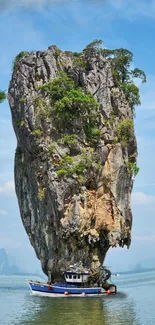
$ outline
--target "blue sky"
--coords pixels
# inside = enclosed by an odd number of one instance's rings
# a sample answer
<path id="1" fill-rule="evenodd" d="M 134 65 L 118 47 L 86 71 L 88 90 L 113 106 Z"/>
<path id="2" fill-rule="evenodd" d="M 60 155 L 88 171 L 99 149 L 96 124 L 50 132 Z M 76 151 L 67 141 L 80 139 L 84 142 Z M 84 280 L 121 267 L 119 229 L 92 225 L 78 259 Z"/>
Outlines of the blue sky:
<path id="1" fill-rule="evenodd" d="M 105 263 L 111 266 L 113 270 L 124 270 L 134 267 L 140 260 L 145 267 L 145 262 L 150 266 L 155 265 L 155 174 L 154 170 L 155 162 L 155 64 L 154 60 L 155 46 L 154 36 L 155 24 L 155 0 L 84 0 L 38 0 L 0 0 L 0 25 L 1 35 L 0 58 L 0 89 L 7 90 L 9 81 L 11 77 L 12 63 L 15 56 L 21 51 L 43 50 L 54 43 L 63 50 L 79 51 L 94 39 L 102 39 L 106 47 L 113 48 L 125 47 L 134 53 L 134 66 L 142 69 L 146 72 L 148 83 L 140 86 L 142 106 L 136 108 L 135 126 L 139 152 L 138 163 L 140 171 L 135 181 L 132 196 L 133 225 L 132 236 L 132 244 L 129 250 L 120 248 L 109 250 Z M 12 127 L 10 110 L 8 105 L 5 101 L 0 107 L 0 247 L 6 248 L 7 252 L 16 258 L 17 263 L 26 270 L 33 271 L 40 267 L 26 235 L 20 218 L 17 201 L 14 191 L 13 175 L 14 171 L 14 156 L 16 141 Z"/>

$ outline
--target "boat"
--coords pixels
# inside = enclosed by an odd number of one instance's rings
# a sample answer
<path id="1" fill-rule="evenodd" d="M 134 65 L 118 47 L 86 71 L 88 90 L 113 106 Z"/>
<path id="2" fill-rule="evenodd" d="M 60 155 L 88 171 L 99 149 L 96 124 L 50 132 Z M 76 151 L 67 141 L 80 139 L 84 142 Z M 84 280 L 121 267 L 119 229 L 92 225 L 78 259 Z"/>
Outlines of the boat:
<path id="1" fill-rule="evenodd" d="M 117 287 L 111 282 L 110 277 L 111 279 L 111 274 L 110 270 L 109 270 L 104 267 L 100 267 L 99 271 L 93 273 L 89 270 L 75 264 L 70 266 L 68 269 L 63 272 L 64 282 L 56 282 L 52 283 L 49 281 L 46 283 L 37 281 L 29 280 L 28 281 L 29 286 L 32 294 L 46 296 L 50 297 L 61 296 L 101 296 L 107 294 L 117 294 Z"/>

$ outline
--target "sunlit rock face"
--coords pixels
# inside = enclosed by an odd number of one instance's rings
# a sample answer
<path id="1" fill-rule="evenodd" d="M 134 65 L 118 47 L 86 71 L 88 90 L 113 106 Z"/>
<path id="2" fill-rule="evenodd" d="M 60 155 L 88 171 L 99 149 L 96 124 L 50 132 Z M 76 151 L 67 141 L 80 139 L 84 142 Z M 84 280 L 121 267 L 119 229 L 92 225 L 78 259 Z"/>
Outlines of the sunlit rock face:
<path id="1" fill-rule="evenodd" d="M 15 158 L 15 185 L 22 221 L 31 243 L 35 250 L 37 256 L 41 262 L 42 268 L 46 274 L 51 270 L 53 278 L 58 278 L 62 269 L 68 265 L 81 261 L 84 265 L 94 270 L 103 262 L 109 247 L 130 245 L 132 218 L 130 203 L 130 196 L 133 182 L 131 171 L 129 167 L 129 161 L 136 162 L 137 150 L 136 141 L 133 128 L 128 141 L 124 146 L 116 137 L 116 130 L 121 120 L 133 120 L 133 114 L 123 93 L 116 85 L 114 81 L 109 60 L 100 55 L 85 53 L 85 66 L 78 66 L 75 62 L 75 55 L 71 52 L 62 52 L 55 46 L 50 46 L 46 51 L 29 53 L 17 63 L 14 69 L 9 89 L 9 96 L 13 125 L 17 139 L 17 148 Z M 100 168 L 86 168 L 83 172 L 82 183 L 78 179 L 77 174 L 58 176 L 57 171 L 63 155 L 68 155 L 78 161 L 80 153 L 85 151 L 85 156 L 91 159 L 91 151 L 84 134 L 83 127 L 80 121 L 76 121 L 72 132 L 78 136 L 78 141 L 70 146 L 59 142 L 62 136 L 55 125 L 54 116 L 46 118 L 46 101 L 48 110 L 50 104 L 48 95 L 44 95 L 44 113 L 37 119 L 38 114 L 37 99 L 43 96 L 40 86 L 56 78 L 61 70 L 75 81 L 76 86 L 82 87 L 92 94 L 99 104 L 97 120 L 99 128 L 102 132 L 99 141 L 93 148 L 93 153 L 96 157 Z M 49 150 L 51 143 L 54 143 L 54 150 Z M 68 122 L 64 120 L 64 125 Z"/>

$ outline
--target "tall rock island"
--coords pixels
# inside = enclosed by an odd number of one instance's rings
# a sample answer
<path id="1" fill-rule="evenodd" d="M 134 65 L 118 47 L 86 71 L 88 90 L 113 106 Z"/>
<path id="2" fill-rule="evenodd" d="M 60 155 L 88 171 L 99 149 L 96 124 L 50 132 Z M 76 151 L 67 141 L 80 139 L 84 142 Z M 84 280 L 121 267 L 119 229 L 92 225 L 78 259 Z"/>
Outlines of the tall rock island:
<path id="1" fill-rule="evenodd" d="M 17 139 L 17 147 L 15 157 L 15 185 L 22 221 L 28 236 L 45 273 L 51 272 L 53 279 L 58 279 L 61 273 L 68 265 L 80 262 L 86 267 L 96 270 L 103 262 L 109 247 L 124 246 L 129 247 L 131 238 L 132 215 L 130 205 L 130 198 L 133 182 L 133 174 L 136 168 L 137 146 L 134 132 L 133 113 L 133 108 L 127 96 L 127 92 L 123 91 L 123 82 L 120 76 L 122 72 L 113 65 L 118 59 L 118 55 L 114 55 L 112 60 L 112 54 L 93 46 L 89 46 L 81 53 L 62 51 L 55 46 L 51 46 L 45 51 L 29 52 L 23 52 L 18 55 L 14 63 L 14 68 L 9 90 L 9 99 L 12 115 L 13 125 Z"/>

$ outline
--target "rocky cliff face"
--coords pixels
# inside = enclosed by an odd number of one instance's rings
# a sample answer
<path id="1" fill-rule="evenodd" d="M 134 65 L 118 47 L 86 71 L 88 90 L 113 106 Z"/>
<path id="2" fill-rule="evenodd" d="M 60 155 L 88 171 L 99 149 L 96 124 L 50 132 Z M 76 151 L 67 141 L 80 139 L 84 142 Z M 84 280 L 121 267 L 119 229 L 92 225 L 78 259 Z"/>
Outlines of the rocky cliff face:
<path id="1" fill-rule="evenodd" d="M 13 125 L 17 139 L 17 147 L 15 159 L 15 184 L 22 220 L 27 234 L 45 273 L 51 271 L 54 279 L 59 277 L 60 270 L 70 264 L 81 261 L 86 266 L 95 269 L 103 262 L 109 247 L 130 245 L 132 218 L 130 206 L 130 196 L 133 182 L 130 164 L 136 162 L 137 149 L 133 126 L 133 114 L 123 93 L 116 85 L 111 70 L 110 62 L 100 54 L 87 52 L 78 57 L 76 53 L 60 51 L 56 46 L 50 46 L 47 51 L 27 53 L 15 66 L 9 89 L 9 98 L 12 115 Z M 51 98 L 49 82 L 59 77 L 59 71 L 64 71 L 70 80 L 74 80 L 74 87 L 83 91 L 94 96 L 94 108 L 91 112 L 97 111 L 97 115 L 79 114 L 75 111 L 75 115 L 69 123 L 66 117 L 58 120 L 58 107 L 52 110 L 55 104 Z M 84 115 L 86 116 L 85 127 L 94 115 L 98 131 L 94 142 L 89 141 L 84 124 Z M 123 121 L 131 125 L 125 136 L 123 132 Z"/>

